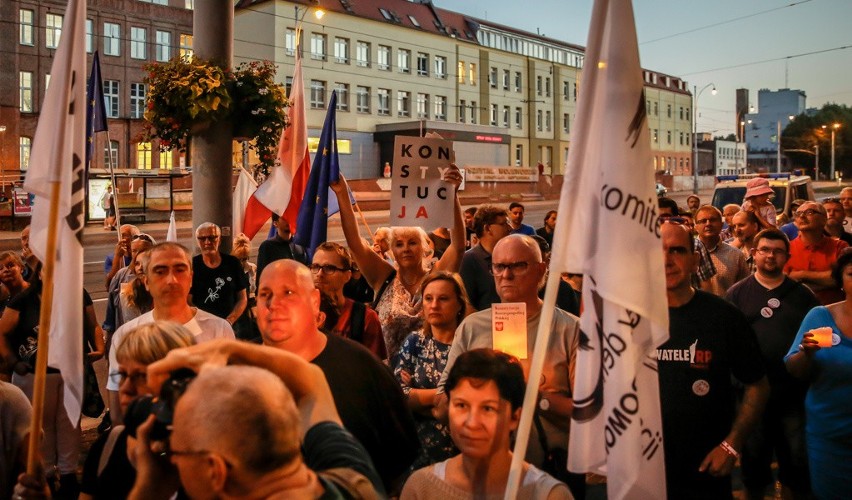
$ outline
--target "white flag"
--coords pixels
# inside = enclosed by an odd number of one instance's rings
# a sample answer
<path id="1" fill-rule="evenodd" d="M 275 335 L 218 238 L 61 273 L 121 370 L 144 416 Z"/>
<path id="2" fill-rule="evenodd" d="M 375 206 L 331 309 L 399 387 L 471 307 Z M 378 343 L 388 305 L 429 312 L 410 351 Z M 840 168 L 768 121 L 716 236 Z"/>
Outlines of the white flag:
<path id="1" fill-rule="evenodd" d="M 608 475 L 608 498 L 665 498 L 665 474 L 655 348 L 668 338 L 668 317 L 662 248 L 657 221 L 657 204 L 640 63 L 631 0 L 595 0 L 579 96 L 577 124 L 573 132 L 559 208 L 559 226 L 555 232 L 551 272 L 567 271 L 584 274 L 580 348 L 577 354 L 569 448 L 569 469 L 575 472 L 594 472 Z"/>
<path id="2" fill-rule="evenodd" d="M 170 216 L 168 230 L 167 228 L 166 241 L 169 242 L 178 242 L 176 224 L 174 211 L 171 211 Z"/>
<path id="3" fill-rule="evenodd" d="M 237 235 L 244 232 L 244 220 L 246 208 L 249 200 L 257 188 L 257 183 L 245 168 L 240 168 L 240 172 L 233 195 L 232 202 L 232 234 Z"/>
<path id="4" fill-rule="evenodd" d="M 49 338 L 48 365 L 61 371 L 65 387 L 65 407 L 73 425 L 78 422 L 83 394 L 83 249 L 81 241 L 84 223 L 84 165 L 86 141 L 86 69 L 85 32 L 86 0 L 69 0 L 61 40 L 51 67 L 52 83 L 47 90 L 39 118 L 24 188 L 35 195 L 31 226 L 30 245 L 35 255 L 43 262 L 54 261 L 54 283 L 62 288 L 53 295 L 52 316 Z M 55 183 L 59 183 L 58 219 L 49 220 L 51 187 Z M 49 225 L 57 227 L 57 249 L 55 255 L 47 255 L 47 234 Z"/>

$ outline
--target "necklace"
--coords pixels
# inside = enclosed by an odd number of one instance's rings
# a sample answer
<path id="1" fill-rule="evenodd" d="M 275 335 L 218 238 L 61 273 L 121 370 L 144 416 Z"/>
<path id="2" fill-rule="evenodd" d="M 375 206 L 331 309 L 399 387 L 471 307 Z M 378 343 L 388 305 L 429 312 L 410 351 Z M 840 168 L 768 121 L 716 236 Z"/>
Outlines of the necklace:
<path id="1" fill-rule="evenodd" d="M 413 286 L 421 280 L 422 276 L 415 276 L 415 279 L 411 280 L 410 282 L 405 279 L 404 278 L 402 274 L 403 273 L 399 273 L 399 278 L 402 283 L 405 287 L 409 288 Z"/>

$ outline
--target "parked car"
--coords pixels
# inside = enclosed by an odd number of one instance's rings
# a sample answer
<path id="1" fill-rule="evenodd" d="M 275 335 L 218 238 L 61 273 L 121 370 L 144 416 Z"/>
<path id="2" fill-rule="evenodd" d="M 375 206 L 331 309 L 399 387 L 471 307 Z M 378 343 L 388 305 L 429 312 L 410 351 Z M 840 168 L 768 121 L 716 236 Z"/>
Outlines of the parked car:
<path id="1" fill-rule="evenodd" d="M 776 209 L 778 222 L 785 223 L 791 220 L 790 205 L 792 201 L 796 199 L 815 200 L 811 177 L 807 176 L 799 176 L 788 173 L 778 174 L 745 174 L 739 175 L 717 176 L 717 181 L 712 200 L 712 205 L 722 210 L 725 205 L 730 204 L 742 205 L 748 181 L 757 177 L 764 177 L 768 179 L 770 186 L 774 191 L 774 195 L 771 200 Z"/>
<path id="2" fill-rule="evenodd" d="M 667 188 L 662 184 L 660 183 L 656 183 L 656 194 L 658 197 L 662 197 L 666 196 L 667 192 Z"/>

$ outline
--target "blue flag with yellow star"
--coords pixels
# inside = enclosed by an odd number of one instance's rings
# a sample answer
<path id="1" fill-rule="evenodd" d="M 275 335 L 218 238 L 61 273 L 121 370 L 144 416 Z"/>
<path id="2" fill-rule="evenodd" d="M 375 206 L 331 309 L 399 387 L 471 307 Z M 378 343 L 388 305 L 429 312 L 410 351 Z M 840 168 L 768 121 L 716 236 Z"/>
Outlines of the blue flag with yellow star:
<path id="1" fill-rule="evenodd" d="M 329 215 L 329 183 L 338 181 L 340 174 L 336 134 L 336 108 L 337 98 L 336 91 L 332 91 L 326 117 L 302 202 L 298 213 L 296 233 L 294 241 L 305 248 L 311 257 L 316 248 L 327 239 L 327 222 Z"/>
<path id="2" fill-rule="evenodd" d="M 103 88 L 99 58 L 99 53 L 95 51 L 93 57 L 92 68 L 87 87 L 86 137 L 86 166 L 88 166 L 93 153 L 94 143 L 94 132 L 107 131 L 107 121 Z"/>

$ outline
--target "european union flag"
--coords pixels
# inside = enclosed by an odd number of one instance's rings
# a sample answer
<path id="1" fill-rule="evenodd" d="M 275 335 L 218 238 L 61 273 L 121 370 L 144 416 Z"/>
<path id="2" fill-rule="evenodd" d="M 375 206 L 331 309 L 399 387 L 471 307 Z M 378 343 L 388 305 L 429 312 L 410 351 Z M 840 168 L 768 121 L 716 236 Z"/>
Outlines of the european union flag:
<path id="1" fill-rule="evenodd" d="M 107 125 L 104 95 L 99 59 L 99 55 L 96 50 L 93 56 L 93 60 L 91 72 L 87 87 L 86 139 L 86 166 L 88 166 L 93 153 L 94 143 L 94 133 L 108 130 Z"/>
<path id="2" fill-rule="evenodd" d="M 298 215 L 295 242 L 305 247 L 311 257 L 316 247 L 327 240 L 327 220 L 329 216 L 329 183 L 339 181 L 340 174 L 336 134 L 336 108 L 337 98 L 336 91 L 332 91 L 326 117 L 308 181 Z"/>

